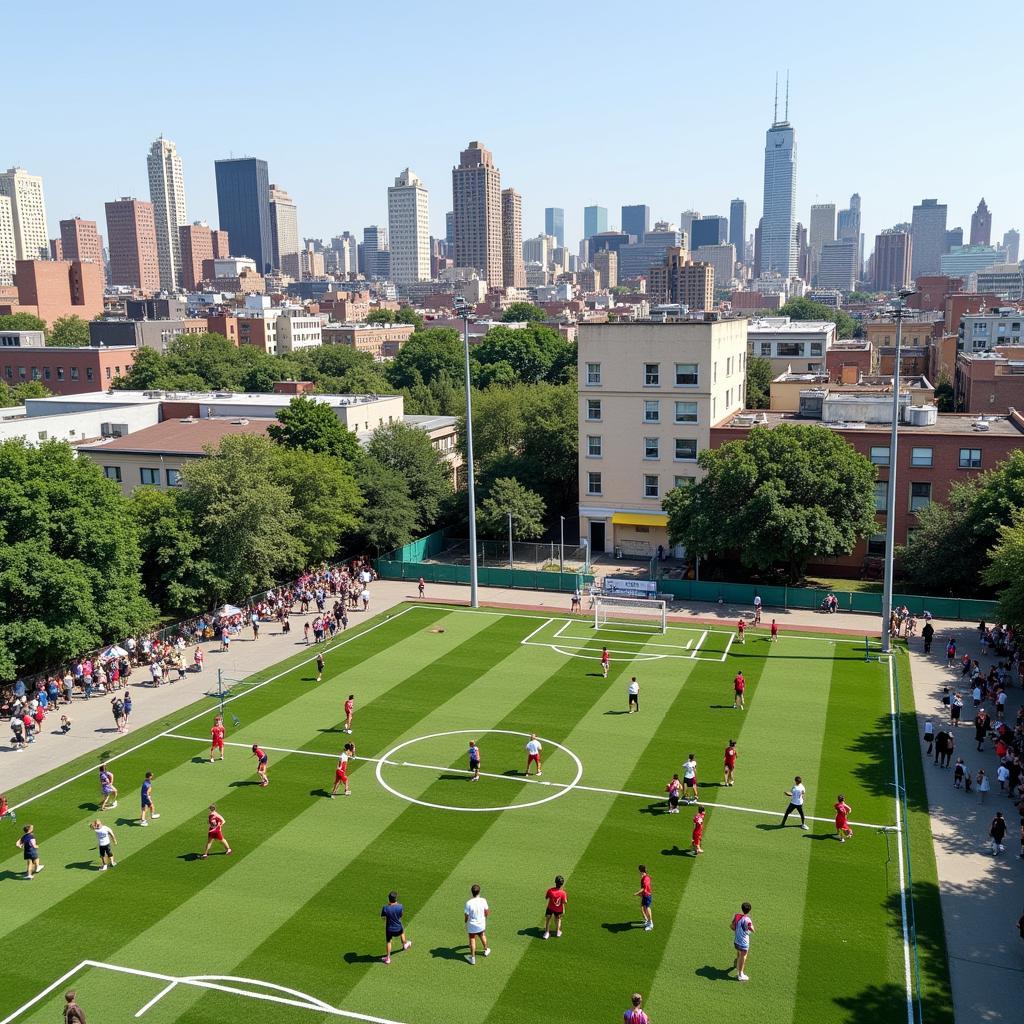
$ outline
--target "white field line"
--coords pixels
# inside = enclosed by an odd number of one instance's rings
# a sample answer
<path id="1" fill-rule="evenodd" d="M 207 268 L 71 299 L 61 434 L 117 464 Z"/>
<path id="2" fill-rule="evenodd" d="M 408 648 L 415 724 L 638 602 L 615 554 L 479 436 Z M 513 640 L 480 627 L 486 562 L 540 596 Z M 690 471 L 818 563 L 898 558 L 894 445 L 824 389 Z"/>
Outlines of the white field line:
<path id="1" fill-rule="evenodd" d="M 907 908 L 907 897 L 904 862 L 904 851 L 898 767 L 897 738 L 896 731 L 898 726 L 896 712 L 893 660 L 890 658 L 888 665 L 888 675 L 890 695 L 890 711 L 894 765 L 894 794 L 898 856 L 898 869 L 902 925 L 904 971 L 905 975 L 907 1024 L 914 1024 L 913 994 L 910 959 L 910 945 Z"/>
<path id="2" fill-rule="evenodd" d="M 590 786 L 580 784 L 574 785 L 539 779 L 534 776 L 510 775 L 480 771 L 481 777 L 533 785 L 570 789 L 614 796 L 624 796 L 661 802 L 666 802 L 665 794 L 655 794 Z M 404 761 L 401 762 L 357 756 L 354 760 L 397 767 L 405 767 L 465 775 L 473 774 L 469 769 Z M 765 817 L 779 817 L 781 812 L 702 800 L 703 806 L 759 815 Z M 338 755 L 313 751 L 263 746 L 263 750 L 274 750 L 286 753 L 325 758 L 336 758 Z M 167 732 L 163 737 L 191 741 L 207 746 L 207 740 Z M 849 822 L 859 827 L 883 830 L 893 826 L 855 821 Z M 806 815 L 808 820 L 834 823 L 834 818 Z M 227 745 L 250 748 L 251 744 L 231 743 Z"/>
<path id="3" fill-rule="evenodd" d="M 699 652 L 708 635 L 708 630 L 703 630 L 696 643 L 690 656 L 691 659 L 696 659 Z"/>
<path id="4" fill-rule="evenodd" d="M 721 661 L 725 661 L 735 640 L 735 634 L 730 632 L 727 639 L 725 651 L 722 653 Z"/>
<path id="5" fill-rule="evenodd" d="M 534 635 L 540 632 L 553 622 L 554 618 L 549 618 L 539 626 L 524 639 L 520 642 L 527 645 Z"/>
<path id="6" fill-rule="evenodd" d="M 90 962 L 83 961 L 58 978 L 35 996 L 2 1020 L 0 1024 L 10 1024 L 32 1007 L 45 998 L 52 992 L 63 985 Z"/>
<path id="7" fill-rule="evenodd" d="M 150 743 L 166 735 L 175 729 L 184 727 L 201 718 L 207 717 L 212 710 L 208 707 L 167 730 L 107 758 L 107 763 L 120 759 L 146 746 Z M 90 767 L 69 777 L 38 793 L 23 800 L 9 809 L 16 811 L 40 798 L 47 796 L 69 784 L 95 772 L 96 767 Z M 379 627 L 420 606 L 411 605 L 401 611 L 389 616 L 359 632 L 347 637 L 332 645 L 321 647 L 319 653 L 327 653 L 356 640 Z M 224 705 L 244 697 L 292 672 L 295 668 L 314 662 L 316 655 L 253 685 L 241 693 L 224 699 Z"/>
<path id="8" fill-rule="evenodd" d="M 140 1008 L 134 1015 L 135 1018 L 140 1018 L 153 1006 L 165 996 L 171 992 L 180 983 L 176 980 L 171 982 L 162 989 L 151 999 Z"/>

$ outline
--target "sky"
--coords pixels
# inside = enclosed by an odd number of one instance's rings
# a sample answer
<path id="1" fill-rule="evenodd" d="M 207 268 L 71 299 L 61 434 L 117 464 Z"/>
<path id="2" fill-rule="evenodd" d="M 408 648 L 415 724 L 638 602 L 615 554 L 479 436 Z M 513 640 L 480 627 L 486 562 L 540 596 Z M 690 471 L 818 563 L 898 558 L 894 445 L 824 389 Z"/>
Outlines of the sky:
<path id="1" fill-rule="evenodd" d="M 271 180 L 290 192 L 298 206 L 300 236 L 326 238 L 387 220 L 387 186 L 408 165 L 429 187 L 431 229 L 441 236 L 451 200 L 451 168 L 471 139 L 491 148 L 503 182 L 523 194 L 523 237 L 541 232 L 546 205 L 565 208 L 567 242 L 575 252 L 585 204 L 606 206 L 615 227 L 623 204 L 646 203 L 654 220 L 678 221 L 682 209 L 727 215 L 732 197 L 748 201 L 748 234 L 761 214 L 764 134 L 771 122 L 775 74 L 790 75 L 790 119 L 797 133 L 797 219 L 807 225 L 812 202 L 846 203 L 858 191 L 869 253 L 876 231 L 911 218 L 912 205 L 928 196 L 949 204 L 948 225 L 969 228 L 971 213 L 983 195 L 993 215 L 993 242 L 1012 226 L 1024 230 L 1024 138 L 1019 119 L 1021 78 L 1015 46 L 1024 29 L 1022 0 L 991 0 L 978 16 L 949 0 L 791 2 L 787 5 L 737 0 L 727 5 L 655 0 L 634 6 L 602 0 L 466 4 L 440 0 L 353 5 L 309 0 L 293 6 L 256 0 L 240 6 L 181 0 L 174 5 L 46 1 L 14 5 L 4 14 L 5 35 L 34 44 L 3 49 L 7 94 L 0 140 L 0 168 L 18 165 L 43 176 L 51 237 L 62 218 L 95 219 L 105 234 L 103 202 L 123 196 L 149 199 L 145 153 L 159 134 L 175 142 L 183 162 L 189 219 L 217 224 L 214 159 L 248 154 L 268 160 Z"/>

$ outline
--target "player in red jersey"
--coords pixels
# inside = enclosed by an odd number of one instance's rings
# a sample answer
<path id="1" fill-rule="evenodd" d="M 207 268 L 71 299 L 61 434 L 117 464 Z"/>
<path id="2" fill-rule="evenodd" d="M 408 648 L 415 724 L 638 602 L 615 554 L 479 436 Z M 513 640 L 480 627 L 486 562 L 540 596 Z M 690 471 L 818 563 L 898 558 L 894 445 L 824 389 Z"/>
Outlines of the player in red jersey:
<path id="1" fill-rule="evenodd" d="M 734 679 L 734 709 L 744 709 L 745 705 L 745 677 L 740 669 Z"/>
<path id="2" fill-rule="evenodd" d="M 349 760 L 355 758 L 354 743 L 349 742 L 345 744 L 342 752 L 339 757 L 333 788 L 330 794 L 331 799 L 335 797 L 340 785 L 344 785 L 344 796 L 350 796 L 350 790 L 347 772 Z"/>
<path id="3" fill-rule="evenodd" d="M 770 629 L 770 642 L 777 642 L 779 635 L 779 628 L 776 620 L 772 618 Z"/>
<path id="4" fill-rule="evenodd" d="M 741 644 L 745 644 L 745 635 L 746 625 L 745 621 L 741 616 L 737 623 L 737 642 Z"/>
<path id="5" fill-rule="evenodd" d="M 214 763 L 214 754 L 218 749 L 220 753 L 220 760 L 224 761 L 224 746 L 225 729 L 222 717 L 218 715 L 215 718 L 215 722 L 211 729 L 211 739 L 212 737 L 209 762 Z"/>
<path id="6" fill-rule="evenodd" d="M 607 647 L 603 647 L 601 657 L 601 664 L 603 677 L 607 678 L 610 665 L 610 655 Z"/>
<path id="7" fill-rule="evenodd" d="M 692 846 L 694 856 L 700 855 L 704 852 L 701 846 L 706 811 L 704 805 L 698 805 L 698 810 L 693 819 Z"/>
<path id="8" fill-rule="evenodd" d="M 252 753 L 257 759 L 258 763 L 257 768 L 257 772 L 261 788 L 270 784 L 267 775 L 268 755 L 256 744 L 252 744 Z"/>
<path id="9" fill-rule="evenodd" d="M 550 927 L 551 919 L 554 918 L 556 927 L 556 937 L 562 937 L 562 924 L 565 908 L 567 904 L 567 895 L 564 889 L 564 877 L 558 874 L 554 881 L 554 886 L 548 889 L 545 894 L 547 899 L 544 930 L 542 938 L 546 940 L 550 937 Z"/>
<path id="10" fill-rule="evenodd" d="M 352 734 L 352 721 L 354 710 L 354 694 L 350 694 L 348 698 L 344 703 L 345 721 L 342 731 L 347 734 Z"/>
<path id="11" fill-rule="evenodd" d="M 839 794 L 834 807 L 836 814 L 835 822 L 837 834 L 840 842 L 845 842 L 846 838 L 851 837 L 853 833 L 848 823 L 848 817 L 851 812 L 850 806 L 845 803 L 845 799 L 843 794 Z"/>
<path id="12" fill-rule="evenodd" d="M 734 771 L 737 755 L 735 740 L 730 739 L 723 755 L 724 773 L 724 785 L 729 786 L 734 786 Z"/>
<path id="13" fill-rule="evenodd" d="M 231 854 L 232 850 L 223 834 L 224 817 L 218 813 L 215 804 L 211 804 L 209 808 L 208 821 L 208 840 L 204 852 L 200 855 L 200 859 L 207 859 L 214 840 L 220 842 L 225 848 L 225 854 Z"/>
<path id="14" fill-rule="evenodd" d="M 652 882 L 645 866 L 641 864 L 638 868 L 641 875 L 641 888 L 633 895 L 641 897 L 641 909 L 644 921 L 644 931 L 650 931 L 654 928 L 651 908 L 653 903 Z"/>

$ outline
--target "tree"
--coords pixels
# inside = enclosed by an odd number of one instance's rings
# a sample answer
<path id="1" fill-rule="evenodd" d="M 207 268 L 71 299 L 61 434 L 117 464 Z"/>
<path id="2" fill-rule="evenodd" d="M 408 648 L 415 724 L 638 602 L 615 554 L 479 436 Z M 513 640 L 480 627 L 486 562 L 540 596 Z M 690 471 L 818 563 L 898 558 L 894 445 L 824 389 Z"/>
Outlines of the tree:
<path id="1" fill-rule="evenodd" d="M 451 473 L 448 464 L 434 447 L 429 435 L 423 430 L 398 421 L 380 427 L 373 433 L 367 446 L 367 455 L 384 467 L 402 475 L 408 486 L 408 492 L 415 506 L 418 528 L 423 531 L 432 530 L 438 522 L 443 503 L 452 492 Z"/>
<path id="2" fill-rule="evenodd" d="M 1024 510 L 1016 510 L 1011 522 L 1000 527 L 997 543 L 989 552 L 989 564 L 983 572 L 984 581 L 998 590 L 998 611 L 1000 621 L 1008 624 L 1017 632 L 1024 626 Z"/>
<path id="3" fill-rule="evenodd" d="M 26 399 L 48 397 L 51 393 L 41 381 L 26 381 L 10 386 L 0 380 L 0 408 L 17 407 L 23 405 Z"/>
<path id="4" fill-rule="evenodd" d="M 361 532 L 366 544 L 379 553 L 386 552 L 409 542 L 418 530 L 416 507 L 409 493 L 408 484 L 399 472 L 385 467 L 372 458 L 368 458 L 361 474 L 365 503 L 362 519 Z"/>
<path id="5" fill-rule="evenodd" d="M 749 356 L 747 361 L 746 382 L 746 407 L 752 409 L 770 409 L 770 385 L 774 375 L 771 362 L 768 358 L 757 356 Z"/>
<path id="6" fill-rule="evenodd" d="M 370 311 L 365 318 L 365 322 L 369 323 L 388 324 L 394 323 L 396 319 L 396 315 L 395 311 L 389 308 L 378 308 Z"/>
<path id="7" fill-rule="evenodd" d="M 421 331 L 416 331 L 402 347 L 388 368 L 388 376 L 393 386 L 400 388 L 411 388 L 420 383 L 430 383 L 444 374 L 452 381 L 462 379 L 464 359 L 462 342 L 457 331 L 450 328 L 428 328 Z"/>
<path id="8" fill-rule="evenodd" d="M 955 402 L 953 386 L 947 373 L 943 372 L 935 388 L 935 400 L 939 412 L 951 412 L 955 411 Z"/>
<path id="9" fill-rule="evenodd" d="M 693 486 L 672 489 L 664 500 L 671 544 L 683 544 L 691 554 L 706 556 L 734 551 L 745 566 L 760 570 L 781 567 L 792 581 L 799 579 L 808 560 L 851 553 L 860 537 L 875 532 L 874 466 L 843 439 L 825 427 L 783 425 L 773 429 L 755 428 L 746 438 L 700 452 L 697 460 L 707 475 Z"/>
<path id="10" fill-rule="evenodd" d="M 81 347 L 90 345 L 90 335 L 88 323 L 76 315 L 57 318 L 53 323 L 47 343 L 50 347 Z"/>
<path id="11" fill-rule="evenodd" d="M 77 457 L 68 444 L 52 441 L 33 448 L 16 439 L 0 444 L 0 678 L 14 678 L 16 673 L 44 668 L 113 640 L 120 640 L 153 622 L 155 611 L 142 595 L 137 530 L 119 488 L 90 460 Z"/>
<path id="12" fill-rule="evenodd" d="M 424 323 L 424 317 L 410 306 L 403 306 L 396 312 L 394 322 L 413 325 L 417 331 L 423 329 Z"/>
<path id="13" fill-rule="evenodd" d="M 0 315 L 0 331 L 42 331 L 46 334 L 47 328 L 46 322 L 38 317 L 31 314 L 21 312 L 19 313 Z"/>
<path id="14" fill-rule="evenodd" d="M 509 512 L 512 514 L 513 536 L 526 540 L 540 538 L 544 529 L 545 503 L 539 495 L 525 487 L 513 478 L 504 477 L 494 481 L 480 507 L 479 516 L 482 529 L 492 537 L 503 536 L 507 528 Z"/>
<path id="15" fill-rule="evenodd" d="M 541 325 L 532 324 L 525 328 L 515 329 L 500 326 L 492 328 L 485 337 L 483 342 L 473 348 L 472 355 L 475 361 L 481 365 L 507 363 L 519 379 L 527 383 L 534 383 L 548 378 L 553 366 L 565 356 L 566 350 L 573 348 L 556 331 Z"/>
<path id="16" fill-rule="evenodd" d="M 790 300 L 778 310 L 778 315 L 788 316 L 793 320 L 803 321 L 811 320 L 835 322 L 839 339 L 848 339 L 853 337 L 857 328 L 857 323 L 850 315 L 842 311 L 823 304 L 814 302 L 804 297 L 797 297 Z"/>
<path id="17" fill-rule="evenodd" d="M 848 295 L 845 302 L 857 304 L 871 302 L 876 298 L 876 293 L 855 290 Z"/>
<path id="18" fill-rule="evenodd" d="M 541 322 L 547 319 L 547 313 L 539 307 L 531 303 L 523 301 L 518 301 L 510 304 L 502 313 L 501 318 L 502 322 Z"/>
<path id="19" fill-rule="evenodd" d="M 278 410 L 277 417 L 279 423 L 268 427 L 268 435 L 275 441 L 285 447 L 338 457 L 351 464 L 357 463 L 362 455 L 358 440 L 339 420 L 330 406 L 305 396 L 294 396 L 288 406 Z"/>

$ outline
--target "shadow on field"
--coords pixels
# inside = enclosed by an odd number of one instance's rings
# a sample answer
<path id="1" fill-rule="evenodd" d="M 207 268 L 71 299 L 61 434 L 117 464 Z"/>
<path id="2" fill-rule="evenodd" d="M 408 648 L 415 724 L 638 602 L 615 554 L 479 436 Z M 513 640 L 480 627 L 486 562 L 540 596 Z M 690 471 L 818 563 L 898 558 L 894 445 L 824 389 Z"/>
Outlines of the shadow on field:
<path id="1" fill-rule="evenodd" d="M 839 996 L 834 999 L 835 1004 L 848 1012 L 843 1019 L 844 1024 L 854 1024 L 865 1020 L 894 1021 L 907 1018 L 906 993 L 903 987 L 895 984 L 869 986 L 854 995 Z M 953 1012 L 947 997 L 933 993 L 926 993 L 922 1001 L 923 1019 L 933 1024 L 952 1024 Z"/>
<path id="2" fill-rule="evenodd" d="M 367 954 L 363 954 L 352 952 L 348 952 L 344 954 L 343 958 L 346 963 L 351 965 L 360 964 L 379 963 L 381 959 L 380 955 Z"/>
<path id="3" fill-rule="evenodd" d="M 80 810 L 99 811 L 99 803 L 95 802 L 88 802 L 78 805 Z"/>
<path id="4" fill-rule="evenodd" d="M 874 795 L 892 797 L 894 793 L 892 755 L 892 740 L 890 715 L 883 715 L 876 719 L 872 729 L 861 734 L 847 748 L 858 756 L 852 771 L 863 787 Z M 898 716 L 897 726 L 901 732 L 905 753 L 908 761 L 916 756 L 913 744 L 919 742 L 916 714 L 912 712 L 903 712 Z M 909 778 L 910 787 L 907 793 L 908 804 L 912 811 L 927 812 L 928 808 L 924 787 L 913 783 Z"/>
<path id="5" fill-rule="evenodd" d="M 193 852 L 178 855 L 177 859 L 187 862 L 192 862 L 200 860 L 201 858 L 200 854 Z"/>
<path id="6" fill-rule="evenodd" d="M 26 879 L 24 871 L 1 870 L 0 873 L 0 880 Z"/>
<path id="7" fill-rule="evenodd" d="M 205 757 L 201 756 L 196 756 L 191 759 L 191 763 L 196 764 L 200 764 L 209 763 L 209 759 Z"/>
<path id="8" fill-rule="evenodd" d="M 237 780 L 229 783 L 229 788 L 237 788 L 255 786 L 259 786 L 260 784 L 258 780 Z"/>
<path id="9" fill-rule="evenodd" d="M 618 922 L 602 923 L 601 927 L 605 930 L 613 934 L 628 932 L 640 928 L 644 927 L 643 922 L 630 921 L 628 922 Z"/>
<path id="10" fill-rule="evenodd" d="M 781 821 L 777 823 L 761 823 L 756 825 L 756 829 L 764 831 L 775 831 L 784 829 L 790 827 L 798 827 L 798 825 L 791 826 L 782 824 Z"/>
<path id="11" fill-rule="evenodd" d="M 668 813 L 668 807 L 665 801 L 659 801 L 639 808 L 639 813 L 656 816 L 663 815 Z"/>
<path id="12" fill-rule="evenodd" d="M 317 788 L 310 791 L 309 794 L 312 797 L 317 797 L 330 798 L 330 792 L 324 788 L 320 787 L 322 788 Z"/>
<path id="13" fill-rule="evenodd" d="M 677 856 L 686 857 L 691 855 L 691 848 L 681 848 L 677 845 L 673 845 L 673 847 L 669 849 L 663 849 L 660 853 L 664 856 Z"/>
<path id="14" fill-rule="evenodd" d="M 97 865 L 90 861 L 82 861 L 78 862 L 73 862 L 65 865 L 65 869 L 84 870 L 89 870 L 93 871 L 97 870 Z"/>
<path id="15" fill-rule="evenodd" d="M 713 981 L 730 981 L 735 980 L 731 972 L 733 968 L 724 969 L 709 964 L 697 969 L 694 973 L 699 977 Z"/>
<path id="16" fill-rule="evenodd" d="M 463 960 L 468 953 L 469 948 L 467 943 L 462 945 L 453 947 L 436 947 L 429 950 L 431 957 L 436 958 L 450 960 Z"/>
<path id="17" fill-rule="evenodd" d="M 530 937 L 540 939 L 544 933 L 542 928 L 538 927 L 529 927 L 518 930 L 517 935 L 525 937 Z"/>
<path id="18" fill-rule="evenodd" d="M 616 716 L 629 714 L 629 710 L 609 710 L 604 712 L 605 715 Z"/>

